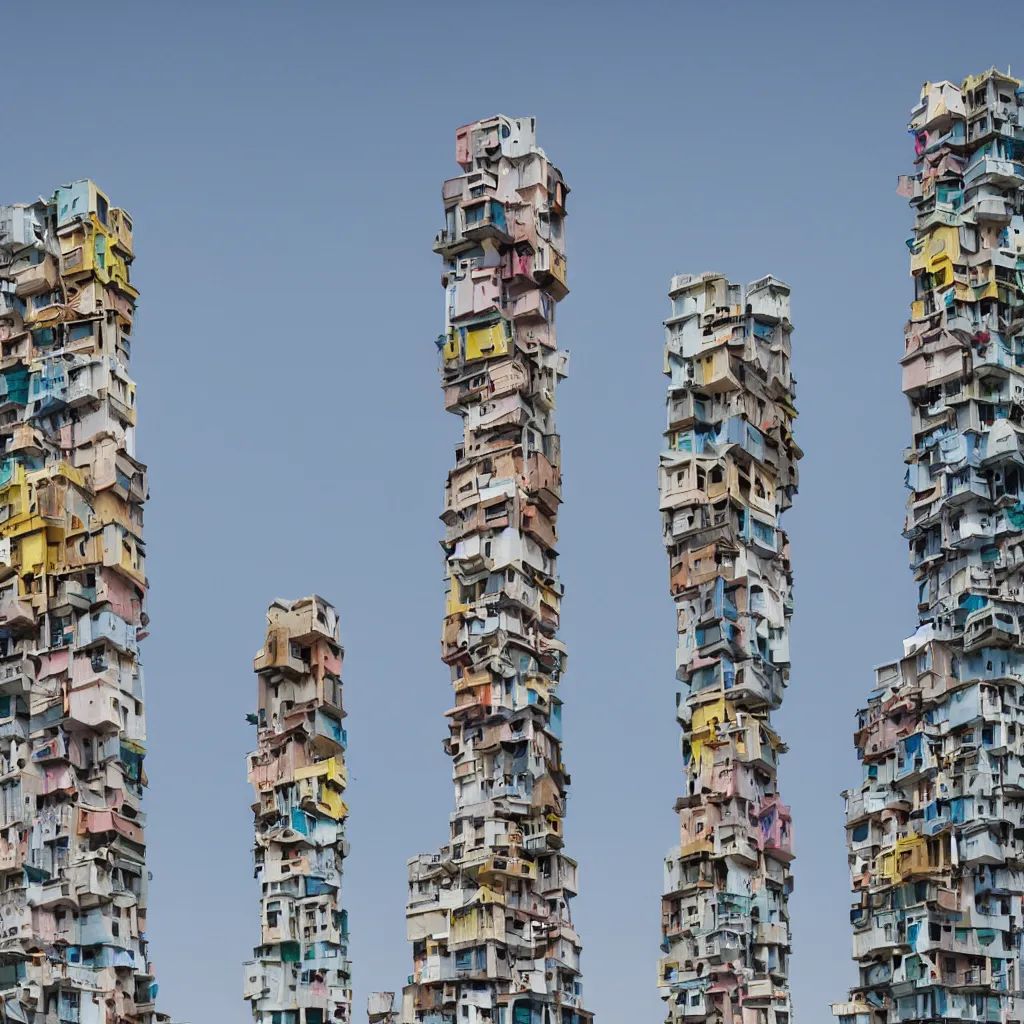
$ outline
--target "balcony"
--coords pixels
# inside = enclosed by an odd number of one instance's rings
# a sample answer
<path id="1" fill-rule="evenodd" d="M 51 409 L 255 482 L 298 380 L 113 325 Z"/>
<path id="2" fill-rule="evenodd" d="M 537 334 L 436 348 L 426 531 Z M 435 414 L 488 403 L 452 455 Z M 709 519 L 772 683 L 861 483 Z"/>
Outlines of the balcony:
<path id="1" fill-rule="evenodd" d="M 16 284 L 16 294 L 21 297 L 30 296 L 52 291 L 57 284 L 58 276 L 56 262 L 49 256 L 45 256 L 43 262 L 15 271 L 11 275 Z"/>
<path id="2" fill-rule="evenodd" d="M 68 760 L 66 745 L 63 732 L 59 732 L 57 735 L 35 740 L 32 747 L 31 757 L 32 763 L 43 763 Z"/>
<path id="3" fill-rule="evenodd" d="M 978 199 L 969 207 L 964 209 L 964 213 L 973 212 L 978 221 L 987 221 L 1006 222 L 1010 220 L 1013 214 L 1013 208 L 1007 199 L 1000 197 L 983 197 Z"/>
<path id="4" fill-rule="evenodd" d="M 715 895 L 716 920 L 719 926 L 734 928 L 739 925 L 749 926 L 752 901 L 750 896 L 719 891 Z"/>
<path id="5" fill-rule="evenodd" d="M 36 632 L 36 616 L 32 605 L 26 600 L 10 597 L 0 601 L 0 637 L 23 636 L 34 636 Z"/>
<path id="6" fill-rule="evenodd" d="M 566 260 L 564 256 L 549 246 L 541 244 L 534 257 L 533 268 L 535 278 L 557 302 L 568 294 Z"/>
<path id="7" fill-rule="evenodd" d="M 789 946 L 788 926 L 783 922 L 777 923 L 757 923 L 754 927 L 754 944 L 759 945 L 766 945 Z"/>
<path id="8" fill-rule="evenodd" d="M 964 990 L 981 989 L 993 987 L 993 980 L 987 968 L 983 967 L 973 967 L 968 969 L 942 973 L 941 983 L 952 989 Z"/>
<path id="9" fill-rule="evenodd" d="M 312 746 L 319 756 L 330 757 L 345 749 L 347 738 L 339 720 L 321 710 L 317 710 L 315 714 L 314 731 Z"/>
<path id="10" fill-rule="evenodd" d="M 553 519 L 545 514 L 538 505 L 528 505 L 523 509 L 522 520 L 522 528 L 524 532 L 532 537 L 547 550 L 554 550 L 557 544 L 557 536 Z"/>
<path id="11" fill-rule="evenodd" d="M 574 895 L 578 890 L 578 873 L 576 863 L 561 855 L 551 859 L 557 862 L 557 866 L 553 871 L 549 870 L 548 873 L 540 872 L 538 879 L 538 892 L 550 892 L 564 889 Z"/>
<path id="12" fill-rule="evenodd" d="M 527 489 L 551 516 L 555 515 L 561 502 L 561 481 L 560 472 L 540 452 L 532 452 L 527 459 Z"/>
<path id="13" fill-rule="evenodd" d="M 96 600 L 96 587 L 87 587 L 75 580 L 68 580 L 60 584 L 54 599 L 56 604 L 50 608 L 51 612 L 63 613 L 65 609 L 69 611 L 73 609 L 81 611 L 88 610 Z"/>
<path id="14" fill-rule="evenodd" d="M 997 838 L 986 829 L 970 835 L 961 834 L 958 838 L 958 844 L 960 863 L 968 865 L 995 865 L 1005 863 L 1006 854 Z"/>
<path id="15" fill-rule="evenodd" d="M 268 631 L 265 646 L 257 654 L 254 660 L 254 671 L 259 672 L 269 669 L 275 669 L 294 676 L 302 676 L 310 671 L 310 666 L 302 657 L 302 652 L 298 645 L 291 643 L 289 629 L 280 627 L 275 627 Z"/>
<path id="16" fill-rule="evenodd" d="M 111 241 L 116 248 L 120 249 L 122 253 L 129 261 L 133 255 L 133 223 L 127 212 L 119 208 L 111 208 L 110 213 L 110 226 L 112 234 Z"/>
<path id="17" fill-rule="evenodd" d="M 984 182 L 1011 188 L 1021 187 L 1021 181 L 1024 177 L 1024 165 L 1012 161 L 991 156 L 983 156 L 968 167 L 964 175 L 964 182 L 967 186 Z"/>
<path id="18" fill-rule="evenodd" d="M 477 877 L 480 882 L 486 883 L 491 880 L 499 880 L 523 878 L 537 880 L 537 868 L 534 862 L 512 857 L 493 856 L 488 858 L 479 868 Z"/>
<path id="19" fill-rule="evenodd" d="M 464 237 L 475 243 L 487 238 L 493 238 L 501 244 L 511 244 L 514 238 L 507 228 L 505 207 L 500 201 L 488 197 L 484 197 L 479 200 L 463 207 L 465 222 Z"/>
<path id="20" fill-rule="evenodd" d="M 746 948 L 746 941 L 739 935 L 724 931 L 719 933 L 705 937 L 701 947 L 701 956 L 714 964 L 722 964 L 734 959 Z"/>
<path id="21" fill-rule="evenodd" d="M 512 299 L 508 312 L 511 318 L 516 321 L 525 321 L 534 320 L 545 321 L 549 319 L 550 313 L 549 307 L 550 301 L 545 293 L 537 289 L 533 289 Z"/>
<path id="22" fill-rule="evenodd" d="M 444 229 L 436 234 L 432 250 L 446 259 L 451 258 L 466 250 L 474 247 L 477 243 L 457 232 L 448 229 Z"/>
<path id="23" fill-rule="evenodd" d="M 0 662 L 0 694 L 11 696 L 28 693 L 36 679 L 36 666 L 34 661 L 26 654 L 12 656 Z"/>
<path id="24" fill-rule="evenodd" d="M 111 645 L 120 651 L 130 653 L 137 652 L 136 627 L 129 624 L 123 619 L 111 612 L 103 611 L 91 616 L 89 621 L 90 639 L 86 642 L 84 637 L 79 638 L 82 645 L 102 641 Z"/>
<path id="25" fill-rule="evenodd" d="M 99 401 L 99 384 L 93 378 L 95 366 L 89 366 L 81 369 L 73 370 L 68 385 L 65 395 L 65 400 L 69 406 L 74 407 L 90 403 L 95 403 Z"/>
<path id="26" fill-rule="evenodd" d="M 72 690 L 69 699 L 69 709 L 67 721 L 69 726 L 78 725 L 103 732 L 120 730 L 123 724 L 120 712 L 120 689 L 100 682 Z"/>

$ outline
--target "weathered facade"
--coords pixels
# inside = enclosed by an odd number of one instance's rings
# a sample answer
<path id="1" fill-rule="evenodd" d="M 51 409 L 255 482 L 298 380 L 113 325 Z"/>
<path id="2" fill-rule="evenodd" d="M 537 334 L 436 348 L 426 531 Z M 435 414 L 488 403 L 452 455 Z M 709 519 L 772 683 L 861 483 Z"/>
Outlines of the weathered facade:
<path id="1" fill-rule="evenodd" d="M 674 276 L 670 290 L 672 309 L 666 325 L 665 372 L 670 377 L 664 450 L 660 456 L 659 487 L 664 540 L 670 559 L 670 587 L 677 615 L 677 717 L 681 725 L 686 790 L 677 801 L 681 843 L 666 856 L 659 977 L 669 1024 L 709 1019 L 717 1024 L 788 1024 L 790 1012 L 788 981 L 790 864 L 793 854 L 790 809 L 782 802 L 777 782 L 778 757 L 786 749 L 771 723 L 771 713 L 780 706 L 789 671 L 788 627 L 792 608 L 788 539 L 778 523 L 796 491 L 799 450 L 791 435 L 796 387 L 790 371 L 790 288 L 770 275 L 744 287 L 716 273 Z"/>
<path id="2" fill-rule="evenodd" d="M 367 1014 L 368 1024 L 395 1024 L 398 1018 L 395 1009 L 395 992 L 371 992 L 367 1001 Z"/>
<path id="3" fill-rule="evenodd" d="M 445 332 L 438 338 L 446 409 L 461 417 L 464 432 L 446 488 L 444 553 L 447 600 L 441 647 L 455 693 L 445 748 L 452 759 L 456 806 L 448 840 L 439 853 L 422 855 L 409 861 L 408 939 L 413 943 L 413 972 L 402 996 L 403 1024 L 584 1024 L 592 1017 L 582 1007 L 579 939 L 573 927 L 569 904 L 577 889 L 577 864 L 564 851 L 562 828 L 569 777 L 561 758 L 561 681 L 567 656 L 557 634 L 562 586 L 557 576 L 556 517 L 560 500 L 560 444 L 554 417 L 557 381 L 565 374 L 567 355 L 556 348 L 555 304 L 567 294 L 563 227 L 567 189 L 560 174 L 536 145 L 534 119 L 496 116 L 458 129 L 456 151 L 463 173 L 442 186 L 446 225 L 436 238 L 446 298 Z"/>
<path id="4" fill-rule="evenodd" d="M 324 1024 L 351 1021 L 352 1002 L 347 913 L 342 909 L 340 891 L 347 844 L 345 837 L 346 806 L 343 795 L 347 782 L 341 673 L 343 656 L 337 611 L 316 595 L 295 601 L 276 601 L 268 608 L 266 639 L 253 664 L 258 677 L 258 711 L 250 717 L 257 728 L 257 750 L 248 757 L 248 777 L 254 788 L 255 874 L 261 886 L 261 940 L 245 969 L 244 999 L 249 1000 L 257 1024 Z"/>
<path id="5" fill-rule="evenodd" d="M 851 916 L 859 978 L 846 1003 L 833 1004 L 833 1013 L 848 1024 L 881 1024 L 910 1020 L 1020 1021 L 1024 1015 L 1020 961 L 1024 932 L 1024 682 L 1024 598 L 1024 301 L 1021 290 L 1024 261 L 1024 99 L 1019 81 L 994 70 L 961 83 L 926 84 L 909 126 L 915 141 L 916 172 L 901 179 L 899 192 L 910 200 L 916 222 L 909 244 L 914 293 L 901 364 L 911 416 L 911 442 L 904 452 L 909 492 L 905 530 L 917 592 L 918 625 L 899 658 L 876 669 L 874 688 L 858 718 L 855 742 L 864 775 L 846 794 L 847 838 L 854 901 Z"/>
<path id="6" fill-rule="evenodd" d="M 131 218 L 88 179 L 58 188 L 50 199 L 0 208 L 0 674 L 0 1021 L 151 1024 L 161 1018 L 153 1007 L 156 989 L 145 936 L 148 881 L 142 800 L 145 775 L 145 694 L 138 642 L 148 634 L 142 504 L 148 496 L 146 469 L 135 457 L 135 386 L 128 373 L 137 292 L 129 281 L 133 250 Z"/>

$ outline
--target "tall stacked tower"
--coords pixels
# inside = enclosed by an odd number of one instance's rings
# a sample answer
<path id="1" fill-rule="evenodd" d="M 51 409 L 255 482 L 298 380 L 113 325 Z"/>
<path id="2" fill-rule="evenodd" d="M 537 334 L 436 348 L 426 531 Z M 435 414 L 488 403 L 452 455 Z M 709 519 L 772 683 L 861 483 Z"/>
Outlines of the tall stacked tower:
<path id="1" fill-rule="evenodd" d="M 902 657 L 877 669 L 874 688 L 858 718 L 855 742 L 864 777 L 846 797 L 848 854 L 855 900 L 851 914 L 859 978 L 848 1002 L 832 1005 L 840 1020 L 868 1024 L 927 1018 L 1019 1022 L 1024 1011 L 1020 962 L 1024 919 L 1024 585 L 1024 216 L 1024 101 L 1020 82 L 994 70 L 961 83 L 926 84 L 909 126 L 915 139 L 916 171 L 899 182 L 915 213 L 914 235 L 909 241 L 914 296 L 901 366 L 912 422 L 912 443 L 906 450 L 908 496 L 906 529 L 917 592 L 919 627 L 905 643 Z"/>
<path id="2" fill-rule="evenodd" d="M 788 1024 L 790 1011 L 788 983 L 790 863 L 793 857 L 790 813 L 776 786 L 779 756 L 786 749 L 771 724 L 770 714 L 780 706 L 789 670 L 788 628 L 792 607 L 788 540 L 778 524 L 797 489 L 797 461 L 802 454 L 791 437 L 796 383 L 790 374 L 790 288 L 769 275 L 743 288 L 717 273 L 674 276 L 670 290 L 672 310 L 666 324 L 665 372 L 670 376 L 665 449 L 660 458 L 659 484 L 664 540 L 670 559 L 670 587 L 677 614 L 677 717 L 681 725 L 686 790 L 675 805 L 680 821 L 680 844 L 666 856 L 659 980 L 670 1024 L 708 1019 L 717 1024 Z"/>
<path id="3" fill-rule="evenodd" d="M 562 828 L 569 777 L 561 756 L 561 702 L 558 691 L 567 656 L 557 634 L 562 586 L 557 577 L 556 516 L 560 500 L 560 442 L 554 417 L 556 384 L 565 374 L 567 354 L 556 350 L 555 305 L 567 294 L 563 227 L 567 186 L 535 141 L 535 119 L 495 116 L 457 130 L 456 157 L 464 173 L 443 183 L 446 225 L 433 246 L 443 259 L 442 283 L 446 291 L 446 330 L 438 339 L 446 408 L 462 418 L 464 435 L 447 481 L 444 548 L 447 600 L 441 655 L 451 671 L 456 703 L 446 714 L 450 733 L 444 747 L 453 760 L 456 808 L 450 819 L 450 840 L 439 852 L 409 861 L 408 938 L 413 942 L 414 970 L 403 994 L 403 1024 L 587 1024 L 592 1016 L 582 1008 L 579 938 L 573 927 L 569 904 L 577 889 L 577 864 L 563 852 Z"/>
<path id="4" fill-rule="evenodd" d="M 135 457 L 135 385 L 128 374 L 137 290 L 130 283 L 132 219 L 88 179 L 58 188 L 49 201 L 0 207 L 0 761 L 0 1016 L 6 1021 L 152 1024 L 156 989 L 145 936 L 148 881 L 142 803 L 145 747 L 144 683 L 138 644 L 147 631 L 143 504 L 148 495 L 146 469 Z"/>
<path id="5" fill-rule="evenodd" d="M 258 677 L 258 712 L 250 718 L 257 727 L 257 750 L 248 756 L 248 777 L 254 788 L 255 876 L 261 884 L 261 942 L 245 967 L 244 999 L 250 1000 L 254 1020 L 261 1024 L 324 1024 L 351 1021 L 351 966 L 348 956 L 348 919 L 340 901 L 342 863 L 349 847 L 345 838 L 346 805 L 343 796 L 347 781 L 341 674 L 343 656 L 336 609 L 316 595 L 295 601 L 275 600 L 268 609 L 266 639 L 253 664 Z"/>

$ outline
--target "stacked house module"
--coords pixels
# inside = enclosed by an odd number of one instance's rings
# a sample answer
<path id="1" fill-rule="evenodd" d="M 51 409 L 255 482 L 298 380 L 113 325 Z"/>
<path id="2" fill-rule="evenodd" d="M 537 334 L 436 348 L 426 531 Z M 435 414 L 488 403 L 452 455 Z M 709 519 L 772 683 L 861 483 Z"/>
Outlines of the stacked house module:
<path id="1" fill-rule="evenodd" d="M 777 782 L 778 757 L 786 749 L 771 724 L 770 714 L 780 706 L 788 677 L 791 577 L 788 542 L 778 523 L 796 491 L 799 450 L 791 436 L 796 386 L 790 372 L 790 288 L 769 275 L 743 288 L 717 273 L 675 276 L 671 283 L 672 315 L 666 320 L 667 426 L 659 476 L 663 537 L 670 558 L 670 587 L 677 613 L 677 716 L 683 730 L 682 743 L 686 788 L 674 807 L 679 813 L 680 843 L 666 856 L 659 977 L 669 1024 L 707 1019 L 718 1024 L 789 1024 L 790 1002 L 787 978 L 790 943 L 787 902 L 793 884 L 789 866 L 793 856 L 790 810 L 780 798 Z"/>
<path id="2" fill-rule="evenodd" d="M 414 970 L 403 993 L 401 1020 L 407 1024 L 584 1024 L 592 1018 L 582 1007 L 579 939 L 571 921 L 570 902 L 577 890 L 577 865 L 563 850 L 563 822 L 569 777 L 561 755 L 561 702 L 558 692 L 567 657 L 557 636 L 562 586 L 557 576 L 556 516 L 560 500 L 560 443 L 555 422 L 556 383 L 565 374 L 567 354 L 556 350 L 555 304 L 567 294 L 563 229 L 567 186 L 535 141 L 534 119 L 496 116 L 458 129 L 456 158 L 464 173 L 443 184 L 446 227 L 436 238 L 446 296 L 446 331 L 438 340 L 446 408 L 461 417 L 464 431 L 446 487 L 445 538 L 447 604 L 441 646 L 455 692 L 444 749 L 452 757 L 456 808 L 450 819 L 450 838 L 440 852 L 409 861 L 408 938 L 413 942 Z"/>
<path id="3" fill-rule="evenodd" d="M 395 992 L 370 992 L 367 1003 L 367 1016 L 368 1024 L 396 1024 L 397 1018 L 395 1011 Z"/>
<path id="4" fill-rule="evenodd" d="M 1024 104 L 1020 82 L 993 70 L 960 84 L 926 84 L 909 126 L 915 139 L 916 171 L 899 183 L 915 214 L 914 235 L 909 241 L 914 293 L 902 367 L 912 421 L 912 442 L 906 450 L 908 497 L 906 530 L 917 593 L 919 628 L 905 643 L 902 657 L 877 669 L 874 689 L 859 714 L 855 742 L 863 767 L 862 781 L 846 797 L 848 853 L 855 899 L 851 915 L 859 979 L 847 1002 L 832 1005 L 840 1020 L 862 1024 L 941 1018 L 968 1021 L 1020 1021 L 1024 1016 L 1020 959 L 1024 933 L 1024 650 L 1024 300 L 1021 289 L 1024 266 Z"/>
<path id="5" fill-rule="evenodd" d="M 0 1021 L 150 1024 L 161 1017 L 153 1008 L 156 989 L 145 936 L 148 879 L 142 797 L 146 785 L 144 687 L 138 648 L 147 627 L 142 505 L 147 496 L 146 468 L 135 458 L 135 385 L 128 374 L 137 293 L 128 273 L 133 256 L 131 219 L 88 179 L 58 188 L 50 200 L 0 207 L 0 764 Z"/>
<path id="6" fill-rule="evenodd" d="M 337 611 L 316 595 L 296 601 L 274 601 L 268 609 L 266 639 L 253 664 L 258 677 L 258 712 L 249 718 L 257 727 L 257 750 L 248 757 L 248 777 L 254 788 L 255 875 L 261 886 L 261 942 L 245 967 L 244 999 L 250 1000 L 253 1017 L 260 1024 L 324 1024 L 350 1021 L 352 1000 L 347 915 L 340 902 L 342 863 L 348 848 L 344 833 L 347 808 L 343 796 L 347 781 L 341 674 L 343 656 Z"/>

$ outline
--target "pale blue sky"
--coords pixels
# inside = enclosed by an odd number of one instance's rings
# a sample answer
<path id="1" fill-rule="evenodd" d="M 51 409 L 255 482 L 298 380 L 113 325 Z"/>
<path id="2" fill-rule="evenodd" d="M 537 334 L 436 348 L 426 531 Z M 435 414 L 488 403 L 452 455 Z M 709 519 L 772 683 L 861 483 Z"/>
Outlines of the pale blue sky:
<path id="1" fill-rule="evenodd" d="M 401 988 L 412 963 L 403 925 L 406 857 L 441 844 L 452 800 L 442 714 L 452 697 L 437 651 L 442 607 L 438 514 L 459 424 L 443 411 L 433 340 L 442 326 L 442 293 L 431 239 L 442 224 L 440 182 L 454 173 L 454 128 L 495 112 L 538 117 L 539 141 L 569 181 L 569 296 L 559 308 L 560 341 L 573 355 L 560 403 L 566 501 L 560 523 L 569 673 L 564 687 L 567 761 L 574 776 L 565 835 L 582 873 L 574 914 L 583 938 L 585 1000 L 606 1024 L 662 1020 L 655 984 L 663 853 L 674 842 L 680 771 L 673 679 L 674 622 L 657 510 L 656 467 L 663 418 L 662 327 L 669 275 L 715 268 L 745 282 L 770 271 L 792 285 L 802 487 L 788 520 L 796 577 L 792 680 L 779 724 L 790 747 L 780 778 L 796 822 L 792 981 L 798 1019 L 821 1021 L 852 979 L 841 790 L 858 776 L 851 745 L 852 713 L 871 685 L 871 666 L 892 657 L 916 621 L 902 538 L 902 450 L 909 432 L 897 367 L 910 294 L 905 244 L 911 218 L 894 185 L 913 160 L 905 125 L 922 83 L 1024 61 L 1024 5 L 1006 4 L 989 19 L 949 2 L 511 2 L 506 4 L 179 2 L 69 4 L 6 4 L 3 16 L 6 129 L 0 202 L 29 200 L 67 180 L 89 175 L 134 216 L 141 302 L 133 371 L 139 385 L 139 454 L 151 467 L 152 498 L 146 513 L 153 633 L 143 646 L 149 695 L 150 935 L 164 1009 L 179 1019 L 244 1024 L 240 965 L 258 936 L 244 756 L 255 736 L 243 717 L 256 703 L 251 664 L 270 599 L 318 591 L 339 605 L 346 656 L 352 850 L 345 881 L 359 1020 L 369 989 Z"/>

